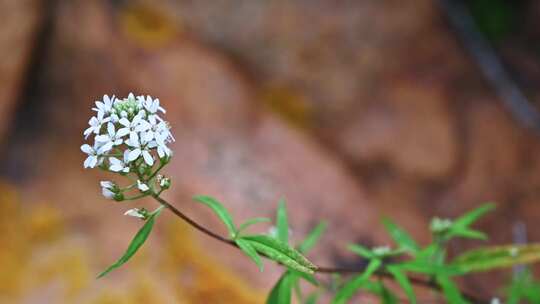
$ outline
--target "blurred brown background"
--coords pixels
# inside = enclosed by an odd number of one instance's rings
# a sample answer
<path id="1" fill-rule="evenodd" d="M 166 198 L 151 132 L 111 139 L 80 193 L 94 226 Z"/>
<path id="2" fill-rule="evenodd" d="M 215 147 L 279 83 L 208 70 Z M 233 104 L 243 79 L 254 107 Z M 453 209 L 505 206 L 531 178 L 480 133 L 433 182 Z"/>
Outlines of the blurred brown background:
<path id="1" fill-rule="evenodd" d="M 193 194 L 210 194 L 225 202 L 239 221 L 254 216 L 272 216 L 279 198 L 287 198 L 295 241 L 300 239 L 321 219 L 329 220 L 329 232 L 310 257 L 320 265 L 353 265 L 358 262 L 343 249 L 349 241 L 378 246 L 390 243 L 379 221 L 385 214 L 398 222 L 424 243 L 429 241 L 427 226 L 432 215 L 452 217 L 490 200 L 498 204 L 497 211 L 478 224 L 490 234 L 492 244 L 540 240 L 540 123 L 537 119 L 540 79 L 539 1 L 361 0 L 191 1 L 1 0 L 0 9 L 0 142 L 2 183 L 0 189 L 0 303 L 261 303 L 281 269 L 268 264 L 263 275 L 241 254 L 193 231 L 168 214 L 161 217 L 154 235 L 133 260 L 104 279 L 95 281 L 95 275 L 120 255 L 141 223 L 121 215 L 125 209 L 154 202 L 114 203 L 101 198 L 98 181 L 110 178 L 105 173 L 81 168 L 84 157 L 79 148 L 93 102 L 105 94 L 149 94 L 161 99 L 176 138 L 173 161 L 165 172 L 173 178 L 173 188 L 165 195 L 177 206 L 216 231 L 225 232 L 211 212 L 189 201 Z M 509 272 L 467 278 L 463 286 L 477 295 L 490 296 L 509 278 Z M 479 243 L 453 242 L 454 253 Z"/>

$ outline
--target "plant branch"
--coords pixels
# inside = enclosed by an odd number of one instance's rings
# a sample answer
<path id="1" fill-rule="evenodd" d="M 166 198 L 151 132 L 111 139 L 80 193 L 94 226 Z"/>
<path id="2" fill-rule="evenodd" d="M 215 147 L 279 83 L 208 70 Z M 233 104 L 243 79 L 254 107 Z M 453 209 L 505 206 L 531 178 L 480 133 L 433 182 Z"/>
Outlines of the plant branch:
<path id="1" fill-rule="evenodd" d="M 231 246 L 238 248 L 237 244 L 232 240 L 224 237 L 212 231 L 201 225 L 186 215 L 181 211 L 156 194 L 155 193 L 151 196 L 162 205 L 169 209 L 174 214 L 186 222 L 194 228 L 216 240 Z M 317 266 L 316 273 L 329 274 L 333 273 L 348 274 L 361 273 L 366 269 L 363 267 L 354 268 L 336 267 L 331 267 Z M 432 289 L 441 292 L 441 288 L 433 281 L 413 276 L 408 276 L 410 282 L 416 285 Z M 490 301 L 471 294 L 467 292 L 461 291 L 465 298 L 473 303 L 482 304 L 488 304 Z M 390 273 L 383 271 L 376 271 L 376 276 L 387 278 L 393 278 Z"/>

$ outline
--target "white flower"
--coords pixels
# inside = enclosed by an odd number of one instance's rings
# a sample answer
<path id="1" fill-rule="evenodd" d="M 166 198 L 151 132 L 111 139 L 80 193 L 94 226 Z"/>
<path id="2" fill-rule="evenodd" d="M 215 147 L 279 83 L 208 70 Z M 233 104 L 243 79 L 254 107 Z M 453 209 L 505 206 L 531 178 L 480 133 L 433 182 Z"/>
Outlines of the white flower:
<path id="1" fill-rule="evenodd" d="M 105 198 L 110 199 L 114 199 L 114 198 L 116 194 L 115 190 L 116 186 L 113 182 L 109 181 L 101 181 L 100 184 L 102 188 L 102 193 Z"/>
<path id="2" fill-rule="evenodd" d="M 99 156 L 101 155 L 100 150 L 87 144 L 85 144 L 81 146 L 81 148 L 82 152 L 86 153 L 88 156 L 84 162 L 84 168 L 94 168 L 98 163 L 102 163 Z"/>
<path id="3" fill-rule="evenodd" d="M 110 157 L 109 160 L 110 163 L 109 170 L 115 172 L 121 172 L 128 173 L 129 171 L 129 166 L 126 166 L 125 162 L 114 157 Z"/>
<path id="4" fill-rule="evenodd" d="M 143 157 L 145 162 L 150 166 L 152 166 L 154 162 L 154 160 L 152 156 L 149 151 L 149 147 L 145 147 L 147 143 L 141 138 L 140 139 L 138 135 L 136 135 L 134 139 L 130 138 L 126 143 L 126 144 L 134 149 L 129 152 L 128 159 L 130 162 L 136 160 L 141 154 Z"/>
<path id="5" fill-rule="evenodd" d="M 97 118 L 96 116 L 92 117 L 91 118 L 88 123 L 89 123 L 90 127 L 85 130 L 83 134 L 85 138 L 86 140 L 91 133 L 99 134 L 100 131 L 102 126 L 105 122 L 109 121 L 109 118 L 104 118 L 104 112 L 99 111 L 97 114 Z"/>
<path id="6" fill-rule="evenodd" d="M 139 180 L 137 180 L 137 185 L 138 189 L 142 192 L 146 192 L 150 190 L 150 188 L 144 183 Z"/>
<path id="7" fill-rule="evenodd" d="M 144 107 L 150 114 L 156 114 L 158 110 L 162 112 L 162 113 L 166 113 L 165 109 L 160 106 L 160 102 L 159 99 L 152 99 L 152 97 L 147 95 L 145 100 L 145 96 L 138 96 L 137 99 Z"/>
<path id="8" fill-rule="evenodd" d="M 95 102 L 93 109 L 97 114 L 89 120 L 89 127 L 83 131 L 84 138 L 88 140 L 89 136 L 94 134 L 93 143 L 83 144 L 80 149 L 88 155 L 84 162 L 84 168 L 93 168 L 106 163 L 106 169 L 123 175 L 132 171 L 142 175 L 139 179 L 144 180 L 154 174 L 156 160 L 169 159 L 172 155 L 172 151 L 167 145 L 175 140 L 170 131 L 170 125 L 157 114 L 166 113 L 164 108 L 160 106 L 160 101 L 149 96 L 136 96 L 131 92 L 126 98 L 117 98 L 113 96 L 104 95 L 102 99 Z M 114 199 L 123 201 L 123 193 L 116 187 Z M 151 185 L 139 184 L 139 190 L 144 191 L 149 191 Z M 107 191 L 108 197 L 112 194 Z"/>
<path id="9" fill-rule="evenodd" d="M 147 122 L 143 120 L 143 118 L 144 112 L 140 111 L 130 122 L 127 117 L 122 117 L 119 121 L 119 123 L 124 127 L 118 130 L 122 132 L 122 133 L 129 134 L 130 139 L 133 141 L 136 135 L 149 129 L 151 125 Z"/>
<path id="10" fill-rule="evenodd" d="M 145 215 L 142 214 L 140 209 L 136 208 L 132 208 L 134 209 L 130 209 L 125 212 L 124 215 L 130 216 L 143 219 L 145 218 Z"/>
<path id="11" fill-rule="evenodd" d="M 115 96 L 113 95 L 110 99 L 108 95 L 104 95 L 103 97 L 103 101 L 97 101 L 95 102 L 96 106 L 96 108 L 93 108 L 93 110 L 99 113 L 101 112 L 105 114 L 107 114 L 111 112 L 113 105 L 115 101 Z"/>
<path id="12" fill-rule="evenodd" d="M 155 141 L 158 155 L 160 158 L 164 158 L 165 156 L 169 157 L 172 153 L 171 149 L 167 148 L 166 141 L 169 135 L 165 133 L 161 133 L 156 136 Z"/>
<path id="13" fill-rule="evenodd" d="M 124 129 L 120 129 L 116 131 L 113 123 L 108 123 L 107 128 L 108 134 L 101 135 L 97 135 L 95 139 L 96 143 L 100 143 L 102 146 L 102 150 L 107 151 L 111 150 L 113 146 L 117 146 L 122 144 L 124 142 L 123 141 L 122 137 L 128 134 L 128 131 Z"/>

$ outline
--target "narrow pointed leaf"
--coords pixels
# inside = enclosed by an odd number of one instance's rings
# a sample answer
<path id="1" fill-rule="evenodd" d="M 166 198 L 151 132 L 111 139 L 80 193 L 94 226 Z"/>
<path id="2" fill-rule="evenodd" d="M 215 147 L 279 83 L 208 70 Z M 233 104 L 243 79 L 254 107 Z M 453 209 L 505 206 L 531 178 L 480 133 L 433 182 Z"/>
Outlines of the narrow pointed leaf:
<path id="1" fill-rule="evenodd" d="M 280 278 L 276 284 L 272 289 L 267 299 L 266 304 L 290 304 L 292 299 L 292 293 L 293 281 L 290 273 L 286 272 Z"/>
<path id="2" fill-rule="evenodd" d="M 272 221 L 268 218 L 260 217 L 258 218 L 253 218 L 246 221 L 240 225 L 238 229 L 238 233 L 239 233 L 251 226 L 260 223 L 267 223 Z"/>
<path id="3" fill-rule="evenodd" d="M 140 229 L 132 240 L 123 256 L 96 277 L 100 278 L 106 275 L 113 270 L 121 266 L 129 260 L 138 250 L 144 243 L 147 239 L 152 230 L 153 226 L 155 222 L 155 218 L 160 214 L 162 209 L 158 209 L 158 211 L 150 215 L 143 226 Z"/>
<path id="4" fill-rule="evenodd" d="M 437 276 L 436 279 L 437 283 L 441 286 L 443 293 L 448 303 L 457 304 L 466 304 L 468 303 L 463 297 L 458 287 L 452 282 L 448 276 Z"/>
<path id="5" fill-rule="evenodd" d="M 488 238 L 486 234 L 482 232 L 475 230 L 468 229 L 464 228 L 466 229 L 462 229 L 454 230 L 449 232 L 449 237 L 459 237 L 471 239 L 483 240 L 487 240 Z"/>
<path id="6" fill-rule="evenodd" d="M 396 281 L 405 292 L 410 303 L 414 304 L 417 303 L 415 294 L 411 284 L 406 274 L 401 271 L 398 266 L 388 266 L 387 268 L 388 272 L 392 274 Z"/>
<path id="7" fill-rule="evenodd" d="M 263 271 L 263 264 L 261 259 L 255 248 L 252 246 L 250 242 L 241 238 L 239 238 L 235 240 L 235 242 L 242 251 L 255 262 L 261 272 Z"/>
<path id="8" fill-rule="evenodd" d="M 491 203 L 483 205 L 482 206 L 469 212 L 462 216 L 458 218 L 454 221 L 454 226 L 467 227 L 469 226 L 477 220 L 482 216 L 488 212 L 494 209 L 495 209 L 495 205 Z"/>
<path id="9" fill-rule="evenodd" d="M 232 216 L 230 214 L 223 205 L 215 199 L 211 197 L 207 196 L 195 196 L 194 199 L 195 200 L 206 205 L 212 209 L 218 216 L 226 226 L 229 232 L 230 236 L 234 238 L 237 234 L 237 230 L 233 222 Z"/>
<path id="10" fill-rule="evenodd" d="M 302 243 L 298 246 L 298 250 L 302 253 L 306 253 L 312 248 L 313 248 L 320 238 L 322 234 L 326 229 L 327 227 L 327 223 L 323 221 L 318 224 L 310 233 Z"/>
<path id="11" fill-rule="evenodd" d="M 408 251 L 408 252 L 415 253 L 419 251 L 419 246 L 406 231 L 389 219 L 383 219 L 383 223 L 386 229 L 394 241 L 399 247 Z"/>
<path id="12" fill-rule="evenodd" d="M 245 236 L 241 238 L 250 241 L 250 244 L 260 253 L 277 262 L 297 271 L 313 274 L 317 267 L 313 264 L 299 252 L 288 245 L 283 243 L 276 239 L 265 235 L 254 235 L 250 236 Z"/>
<path id="13" fill-rule="evenodd" d="M 287 214 L 285 201 L 282 199 L 279 203 L 276 216 L 277 234 L 277 236 L 278 240 L 286 244 L 288 244 L 289 235 L 289 231 L 288 218 Z"/>
<path id="14" fill-rule="evenodd" d="M 370 259 L 375 257 L 375 254 L 369 249 L 361 245 L 355 244 L 350 244 L 348 247 L 349 250 L 357 254 L 362 257 L 367 258 L 365 259 Z"/>
<path id="15" fill-rule="evenodd" d="M 336 294 L 331 304 L 343 304 L 347 302 L 357 291 L 359 289 L 366 283 L 374 272 L 379 268 L 382 263 L 379 259 L 372 259 L 363 273 L 347 282 Z"/>
<path id="16" fill-rule="evenodd" d="M 453 260 L 452 264 L 463 272 L 475 272 L 486 271 L 496 269 L 512 267 L 519 264 L 528 264 L 540 261 L 540 243 L 535 244 L 519 245 L 514 245 L 487 247 L 473 250 L 464 253 Z"/>
<path id="17" fill-rule="evenodd" d="M 290 269 L 289 272 L 291 272 L 291 275 L 302 278 L 306 281 L 310 283 L 315 286 L 319 286 L 319 282 L 317 281 L 313 275 L 307 273 L 294 270 Z"/>

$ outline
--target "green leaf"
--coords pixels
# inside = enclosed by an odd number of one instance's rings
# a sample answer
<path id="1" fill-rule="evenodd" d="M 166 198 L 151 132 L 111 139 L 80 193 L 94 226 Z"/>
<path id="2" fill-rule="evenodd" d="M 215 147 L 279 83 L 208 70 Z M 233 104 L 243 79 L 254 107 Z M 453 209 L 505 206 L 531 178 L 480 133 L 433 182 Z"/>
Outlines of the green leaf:
<path id="1" fill-rule="evenodd" d="M 348 249 L 364 258 L 369 259 L 375 258 L 376 256 L 371 250 L 361 245 L 355 244 L 350 244 L 348 247 Z"/>
<path id="2" fill-rule="evenodd" d="M 263 271 L 263 264 L 260 257 L 257 252 L 255 248 L 251 245 L 250 241 L 245 240 L 241 238 L 237 238 L 236 240 L 235 238 L 235 242 L 242 251 L 255 262 L 261 272 Z"/>
<path id="3" fill-rule="evenodd" d="M 401 287 L 405 292 L 409 301 L 409 302 L 414 304 L 417 303 L 415 294 L 411 284 L 407 276 L 400 270 L 399 266 L 387 266 L 387 271 L 392 274 L 396 281 Z"/>
<path id="4" fill-rule="evenodd" d="M 380 259 L 372 259 L 363 273 L 347 282 L 341 289 L 337 291 L 336 295 L 333 300 L 331 304 L 343 304 L 347 302 L 357 291 L 360 288 L 366 283 L 374 272 L 379 268 L 382 263 Z"/>
<path id="5" fill-rule="evenodd" d="M 288 220 L 285 201 L 281 198 L 277 211 L 276 218 L 277 232 L 277 236 L 278 240 L 286 244 L 288 244 L 289 234 L 289 229 Z"/>
<path id="6" fill-rule="evenodd" d="M 312 274 L 317 267 L 313 264 L 299 252 L 288 245 L 276 239 L 266 235 L 253 235 L 241 237 L 242 239 L 250 241 L 250 244 L 260 253 L 275 261 L 284 265 L 294 270 L 307 273 Z"/>
<path id="7" fill-rule="evenodd" d="M 383 219 L 383 223 L 386 229 L 396 244 L 400 246 L 403 249 L 413 254 L 419 251 L 419 246 L 406 231 L 397 225 L 389 219 Z"/>
<path id="8" fill-rule="evenodd" d="M 163 207 L 159 207 L 155 212 L 151 213 L 145 223 L 140 229 L 132 240 L 123 256 L 96 277 L 100 278 L 106 275 L 113 270 L 121 266 L 129 260 L 138 250 L 144 243 L 147 239 L 152 230 L 153 226 L 155 222 L 155 218 L 162 212 Z"/>
<path id="9" fill-rule="evenodd" d="M 466 229 L 459 229 L 451 230 L 448 234 L 447 238 L 456 237 L 460 237 L 470 239 L 487 240 L 488 238 L 486 234 L 482 232 L 475 230 L 468 229 L 464 228 Z"/>
<path id="10" fill-rule="evenodd" d="M 319 284 L 319 283 L 315 278 L 313 275 L 303 272 L 300 272 L 295 270 L 289 269 L 291 270 L 288 270 L 292 275 L 303 278 L 306 281 L 310 283 L 315 286 L 318 286 Z"/>
<path id="11" fill-rule="evenodd" d="M 310 233 L 302 243 L 298 246 L 298 250 L 302 253 L 306 253 L 317 243 L 321 236 L 327 228 L 327 223 L 323 221 L 318 224 Z"/>
<path id="12" fill-rule="evenodd" d="M 532 274 L 529 269 L 524 269 L 516 275 L 514 275 L 512 281 L 510 285 L 506 290 L 507 296 L 506 302 L 509 304 L 515 304 L 522 303 L 519 301 L 525 300 L 529 303 L 540 303 L 540 282 L 535 282 Z"/>
<path id="13" fill-rule="evenodd" d="M 462 227 L 468 227 L 486 213 L 495 209 L 495 205 L 491 203 L 483 205 L 482 206 L 467 213 L 460 217 L 455 220 L 453 226 Z"/>
<path id="14" fill-rule="evenodd" d="M 289 272 L 285 272 L 280 278 L 276 284 L 272 289 L 267 299 L 266 304 L 291 304 L 292 295 L 293 279 Z"/>
<path id="15" fill-rule="evenodd" d="M 467 304 L 468 302 L 463 298 L 459 289 L 450 279 L 448 276 L 439 275 L 436 278 L 437 283 L 441 286 L 443 293 L 448 301 L 448 303 L 457 304 Z"/>
<path id="16" fill-rule="evenodd" d="M 229 233 L 232 238 L 235 238 L 237 234 L 237 230 L 233 222 L 232 217 L 222 204 L 215 199 L 211 197 L 207 196 L 194 196 L 194 200 L 204 204 L 211 208 L 218 216 L 226 226 L 228 229 Z"/>
<path id="17" fill-rule="evenodd" d="M 242 231 L 255 224 L 267 222 L 271 222 L 272 221 L 268 218 L 260 217 L 256 218 L 253 218 L 246 221 L 239 226 L 238 230 L 238 234 L 242 232 Z"/>
<path id="18" fill-rule="evenodd" d="M 513 245 L 486 247 L 477 249 L 466 252 L 452 260 L 452 265 L 453 265 L 465 273 L 470 272 L 477 272 L 510 267 L 520 264 L 528 264 L 540 261 L 540 244 L 517 245 Z"/>

